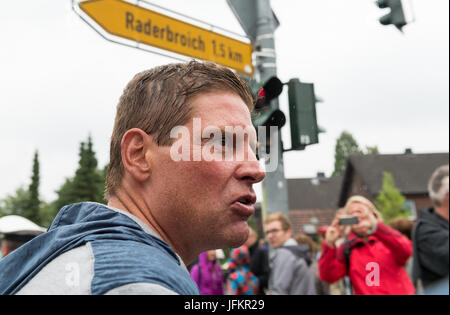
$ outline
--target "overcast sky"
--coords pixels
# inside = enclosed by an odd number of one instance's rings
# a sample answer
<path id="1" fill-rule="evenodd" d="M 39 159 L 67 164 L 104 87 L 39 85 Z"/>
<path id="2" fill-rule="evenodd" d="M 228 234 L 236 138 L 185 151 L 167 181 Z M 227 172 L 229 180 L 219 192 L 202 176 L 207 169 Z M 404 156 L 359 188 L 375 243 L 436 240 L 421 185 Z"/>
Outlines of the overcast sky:
<path id="1" fill-rule="evenodd" d="M 342 130 L 350 131 L 362 147 L 377 146 L 382 153 L 401 153 L 407 148 L 412 148 L 415 153 L 449 152 L 449 0 L 412 0 L 416 21 L 405 28 L 403 35 L 394 28 L 380 25 L 377 19 L 385 13 L 376 7 L 373 0 L 272 0 L 272 6 L 281 23 L 276 35 L 279 77 L 284 81 L 297 77 L 303 81 L 315 83 L 317 94 L 326 101 L 318 106 L 318 122 L 328 133 L 320 135 L 320 144 L 308 147 L 306 151 L 285 153 L 285 171 L 287 177 L 314 177 L 318 171 L 331 175 L 334 165 L 334 145 Z M 126 84 L 137 72 L 174 61 L 168 58 L 112 43 L 101 37 L 72 11 L 70 0 L 5 1 L 0 11 L 0 145 L 0 200 L 21 186 L 28 187 L 31 177 L 33 153 L 37 149 L 40 155 L 41 197 L 49 202 L 56 197 L 55 190 L 59 188 L 67 177 L 73 176 L 77 167 L 79 144 L 91 134 L 100 167 L 107 165 L 109 157 L 109 143 L 117 102 Z M 224 0 L 153 0 L 151 2 L 242 34 L 242 30 Z M 283 131 L 285 146 L 290 146 L 288 125 Z M 287 94 L 280 99 L 282 109 L 287 110 Z"/>

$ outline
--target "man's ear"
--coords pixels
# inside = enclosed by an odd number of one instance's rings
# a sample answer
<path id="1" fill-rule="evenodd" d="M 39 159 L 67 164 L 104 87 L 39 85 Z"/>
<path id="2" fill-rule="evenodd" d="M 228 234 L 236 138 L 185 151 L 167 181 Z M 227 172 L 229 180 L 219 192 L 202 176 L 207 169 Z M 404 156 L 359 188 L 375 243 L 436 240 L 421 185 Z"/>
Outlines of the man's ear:
<path id="1" fill-rule="evenodd" d="M 153 145 L 155 145 L 151 136 L 147 134 L 141 129 L 134 128 L 127 131 L 123 137 L 121 142 L 122 160 L 125 171 L 129 173 L 133 178 L 139 182 L 144 182 L 150 177 L 151 171 L 151 150 Z"/>
<path id="2" fill-rule="evenodd" d="M 286 232 L 290 239 L 291 237 L 292 239 L 292 230 L 290 227 L 287 231 L 286 229 Z"/>

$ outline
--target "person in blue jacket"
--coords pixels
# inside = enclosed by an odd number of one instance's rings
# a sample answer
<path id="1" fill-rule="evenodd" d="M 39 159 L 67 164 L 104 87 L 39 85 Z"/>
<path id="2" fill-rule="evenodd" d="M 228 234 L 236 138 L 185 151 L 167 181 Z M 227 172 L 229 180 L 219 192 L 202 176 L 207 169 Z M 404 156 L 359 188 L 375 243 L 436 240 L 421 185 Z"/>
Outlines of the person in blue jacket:
<path id="1" fill-rule="evenodd" d="M 47 232 L 35 238 L 0 261 L 0 294 L 198 294 L 198 288 L 186 268 L 200 253 L 210 249 L 239 247 L 248 237 L 248 219 L 254 212 L 255 195 L 252 185 L 263 180 L 265 175 L 252 149 L 256 139 L 256 132 L 251 122 L 252 98 L 245 83 L 230 70 L 215 64 L 192 61 L 188 63 L 165 65 L 137 74 L 126 87 L 119 101 L 110 147 L 110 160 L 106 181 L 106 193 L 107 205 L 85 202 L 66 206 L 61 209 Z M 239 127 L 248 131 L 240 143 L 225 141 Z M 230 154 L 224 154 L 224 150 L 232 150 Z M 239 155 L 246 158 L 232 158 Z"/>

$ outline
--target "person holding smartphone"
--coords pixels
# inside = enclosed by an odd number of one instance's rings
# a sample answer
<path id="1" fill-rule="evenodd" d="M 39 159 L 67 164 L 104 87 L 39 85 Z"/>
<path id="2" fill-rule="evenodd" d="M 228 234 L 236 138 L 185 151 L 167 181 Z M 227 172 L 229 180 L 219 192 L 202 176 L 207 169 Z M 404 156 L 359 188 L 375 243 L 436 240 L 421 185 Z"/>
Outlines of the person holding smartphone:
<path id="1" fill-rule="evenodd" d="M 412 253 L 412 244 L 410 240 L 397 231 L 383 224 L 381 215 L 372 202 L 361 196 L 353 196 L 347 202 L 345 208 L 345 216 L 340 216 L 327 230 L 322 247 L 322 255 L 319 261 L 319 274 L 321 279 L 326 282 L 333 283 L 348 275 L 352 284 L 353 293 L 359 295 L 410 295 L 415 294 L 415 289 L 404 267 Z M 336 246 L 336 242 L 341 235 L 340 230 L 346 225 L 352 228 L 343 245 Z"/>

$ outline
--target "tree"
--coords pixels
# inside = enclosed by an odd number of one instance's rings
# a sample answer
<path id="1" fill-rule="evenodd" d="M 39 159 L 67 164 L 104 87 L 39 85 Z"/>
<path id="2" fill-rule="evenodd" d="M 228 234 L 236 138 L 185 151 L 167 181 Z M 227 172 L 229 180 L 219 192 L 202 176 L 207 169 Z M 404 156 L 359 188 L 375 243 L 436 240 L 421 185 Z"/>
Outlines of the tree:
<path id="1" fill-rule="evenodd" d="M 0 201 L 0 216 L 9 215 L 14 215 L 25 216 L 29 203 L 29 191 L 21 187 L 16 190 L 15 195 L 9 195 L 4 199 Z"/>
<path id="2" fill-rule="evenodd" d="M 65 182 L 57 192 L 58 198 L 55 202 L 55 208 L 59 209 L 68 204 L 86 201 L 90 201 L 102 203 L 104 202 L 103 196 L 104 182 L 103 170 L 99 170 L 97 167 L 98 163 L 94 151 L 91 137 L 89 135 L 87 143 L 81 142 L 80 146 L 78 167 L 73 178 L 67 178 Z"/>
<path id="3" fill-rule="evenodd" d="M 337 140 L 335 148 L 335 167 L 332 176 L 338 176 L 343 175 L 345 171 L 348 158 L 352 154 L 363 154 L 357 142 L 350 133 L 344 131 Z"/>
<path id="4" fill-rule="evenodd" d="M 370 154 L 374 154 L 375 155 L 380 154 L 379 151 L 378 147 L 376 146 L 370 147 L 372 146 L 366 146 L 366 149 L 365 154 L 370 155 Z"/>
<path id="5" fill-rule="evenodd" d="M 402 195 L 398 188 L 395 186 L 395 182 L 392 174 L 388 172 L 383 172 L 383 178 L 382 189 L 375 201 L 375 204 L 377 208 L 381 213 L 385 222 L 387 224 L 394 219 L 401 217 L 405 218 L 409 218 L 409 212 L 405 205 L 406 198 Z"/>
<path id="6" fill-rule="evenodd" d="M 10 195 L 1 201 L 0 202 L 0 215 L 18 215 L 26 218 L 37 224 L 41 224 L 42 217 L 41 216 L 41 207 L 42 203 L 39 197 L 39 187 L 40 183 L 39 166 L 39 156 L 37 150 L 34 155 L 32 171 L 31 182 L 27 190 L 22 187 L 20 187 L 16 190 L 14 195 Z"/>
<path id="7" fill-rule="evenodd" d="M 39 161 L 38 152 L 36 151 L 34 155 L 31 182 L 28 189 L 28 198 L 29 196 L 28 202 L 24 216 L 28 219 L 38 224 L 40 223 L 40 214 L 41 202 L 39 198 L 39 186 L 40 182 L 39 169 Z"/>
<path id="8" fill-rule="evenodd" d="M 58 196 L 58 198 L 54 201 L 55 213 L 55 217 L 57 213 L 63 206 L 79 201 L 78 200 L 78 199 L 75 195 L 73 184 L 73 178 L 66 178 L 65 182 L 64 183 L 56 192 Z"/>
<path id="9" fill-rule="evenodd" d="M 104 202 L 103 196 L 104 182 L 102 171 L 97 168 L 98 162 L 95 156 L 91 136 L 89 135 L 87 143 L 81 143 L 79 168 L 76 172 L 73 183 L 75 188 L 75 191 L 80 200 L 78 201 L 87 201 Z"/>

